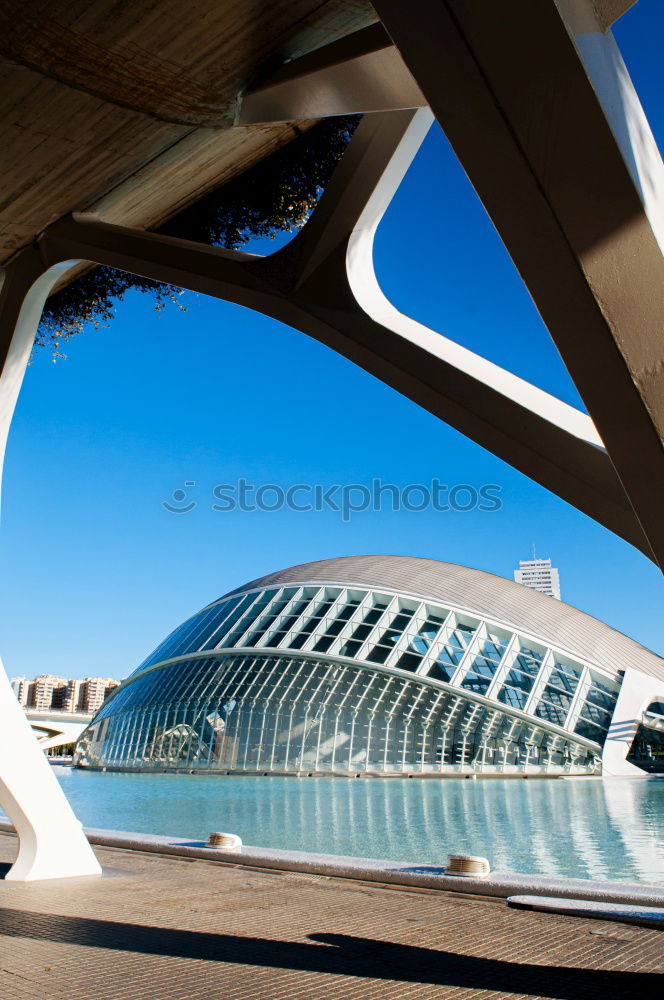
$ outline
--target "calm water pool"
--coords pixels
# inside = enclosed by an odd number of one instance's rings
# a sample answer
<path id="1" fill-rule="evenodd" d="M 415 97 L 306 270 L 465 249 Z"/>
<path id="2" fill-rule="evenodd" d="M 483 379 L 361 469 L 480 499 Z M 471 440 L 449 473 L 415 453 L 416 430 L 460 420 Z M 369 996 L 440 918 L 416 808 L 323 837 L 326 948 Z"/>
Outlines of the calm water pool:
<path id="1" fill-rule="evenodd" d="M 496 869 L 591 878 L 608 878 L 664 884 L 664 780 L 444 780 L 358 780 L 346 779 L 126 774 L 87 772 L 56 766 L 55 774 L 84 825 L 204 839 L 210 831 L 222 829 L 240 834 L 245 844 L 439 864 L 453 851 L 487 855 Z"/>

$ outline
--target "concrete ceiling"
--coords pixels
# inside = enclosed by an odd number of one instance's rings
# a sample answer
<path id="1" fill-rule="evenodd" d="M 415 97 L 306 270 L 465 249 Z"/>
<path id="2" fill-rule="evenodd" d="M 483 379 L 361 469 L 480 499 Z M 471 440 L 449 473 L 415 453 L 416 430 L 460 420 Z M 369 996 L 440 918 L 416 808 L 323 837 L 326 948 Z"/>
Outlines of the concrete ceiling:
<path id="1" fill-rule="evenodd" d="M 371 23 L 377 18 L 368 0 L 253 0 L 197 0 L 192 6 L 171 0 L 0 0 L 0 263 L 4 262 L 48 225 L 72 211 L 96 211 L 105 221 L 142 228 L 156 226 L 298 134 L 290 123 L 235 127 L 239 95 L 258 72 L 297 57 Z"/>

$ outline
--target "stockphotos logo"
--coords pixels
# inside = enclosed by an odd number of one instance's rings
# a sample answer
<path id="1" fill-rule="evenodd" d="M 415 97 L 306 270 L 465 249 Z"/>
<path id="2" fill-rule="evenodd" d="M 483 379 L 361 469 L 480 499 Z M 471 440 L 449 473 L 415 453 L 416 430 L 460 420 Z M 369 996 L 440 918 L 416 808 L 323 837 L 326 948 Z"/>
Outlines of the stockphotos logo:
<path id="1" fill-rule="evenodd" d="M 433 510 L 437 512 L 496 512 L 502 509 L 501 488 L 498 484 L 482 484 L 478 486 L 466 483 L 448 485 L 435 478 L 428 483 L 415 483 L 399 486 L 374 478 L 369 485 L 362 483 L 333 484 L 297 483 L 286 486 L 274 483 L 253 484 L 241 477 L 236 482 L 218 484 L 212 488 L 208 504 L 213 511 L 223 513 L 238 511 L 247 513 L 289 510 L 298 513 L 331 511 L 340 515 L 343 522 L 349 522 L 353 516 L 369 511 L 418 512 Z M 186 480 L 183 487 L 174 490 L 170 499 L 162 501 L 162 507 L 172 514 L 187 514 L 206 502 L 200 496 L 199 483 L 195 480 Z"/>

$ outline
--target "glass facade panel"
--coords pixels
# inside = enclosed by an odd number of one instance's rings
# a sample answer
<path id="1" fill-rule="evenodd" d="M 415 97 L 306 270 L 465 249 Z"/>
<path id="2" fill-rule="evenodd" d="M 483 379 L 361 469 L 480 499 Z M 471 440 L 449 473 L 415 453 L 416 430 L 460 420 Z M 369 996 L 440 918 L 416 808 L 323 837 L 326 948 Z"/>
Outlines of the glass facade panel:
<path id="1" fill-rule="evenodd" d="M 574 677 L 567 673 L 562 672 L 556 665 L 551 671 L 548 678 L 547 686 L 555 690 L 563 692 L 572 695 L 576 692 L 580 677 Z"/>
<path id="2" fill-rule="evenodd" d="M 556 706 L 547 702 L 542 701 L 536 706 L 535 715 L 539 718 L 564 728 L 567 716 L 567 711 L 562 707 Z"/>
<path id="3" fill-rule="evenodd" d="M 590 702 L 586 702 L 581 711 L 580 715 L 582 719 L 588 720 L 604 728 L 608 729 L 611 717 L 609 712 L 599 708 Z"/>
<path id="4" fill-rule="evenodd" d="M 79 753 L 88 766 L 173 769 L 372 772 L 381 773 L 455 769 L 568 768 L 571 759 L 579 769 L 592 773 L 596 766 L 596 751 L 585 747 L 579 737 L 601 744 L 605 740 L 620 683 L 495 624 L 407 596 L 380 593 L 355 587 L 304 584 L 268 588 L 221 599 L 176 628 L 104 706 L 82 738 Z M 531 698 L 543 662 L 544 672 L 537 699 Z M 234 648 L 251 648 L 251 653 L 233 653 Z M 568 717 L 574 732 L 564 730 Z"/>
<path id="5" fill-rule="evenodd" d="M 381 664 L 385 662 L 391 650 L 387 645 L 377 645 L 369 651 L 366 658 L 369 662 Z"/>
<path id="6" fill-rule="evenodd" d="M 499 662 L 506 650 L 511 638 L 511 635 L 502 635 L 488 630 L 488 634 L 482 645 L 482 652 L 486 657 Z"/>
<path id="7" fill-rule="evenodd" d="M 404 652 L 398 659 L 396 666 L 402 670 L 415 671 L 419 668 L 421 661 L 421 657 L 411 652 Z"/>
<path id="8" fill-rule="evenodd" d="M 461 685 L 464 689 L 485 695 L 489 688 L 511 639 L 511 635 L 495 632 L 487 629 L 487 634 L 479 640 L 478 651 L 468 669 Z"/>
<path id="9" fill-rule="evenodd" d="M 581 676 L 583 671 L 583 666 L 576 662 L 559 656 L 554 653 L 555 668 L 578 680 Z"/>
<path id="10" fill-rule="evenodd" d="M 537 675 L 541 667 L 541 660 L 538 660 L 521 652 L 517 654 L 514 662 L 514 666 L 524 673 L 528 674 L 534 679 Z"/>
<path id="11" fill-rule="evenodd" d="M 606 729 L 581 718 L 575 727 L 574 732 L 578 735 L 586 739 L 602 744 L 606 736 Z"/>
<path id="12" fill-rule="evenodd" d="M 266 591 L 259 595 L 249 595 L 245 601 L 240 602 L 226 623 L 223 632 L 214 648 L 228 648 L 238 644 L 247 630 L 275 596 L 276 591 Z"/>
<path id="13" fill-rule="evenodd" d="M 600 690 L 596 687 L 591 687 L 586 696 L 587 702 L 595 705 L 608 711 L 612 711 L 615 705 L 616 698 L 615 694 L 609 693 L 604 690 Z"/>
<path id="14" fill-rule="evenodd" d="M 562 766 L 563 741 L 557 758 L 548 751 L 544 733 L 533 734 L 533 724 L 521 723 L 438 688 L 396 675 L 385 676 L 359 664 L 342 666 L 331 660 L 318 661 L 314 656 L 297 657 L 279 656 L 267 652 L 254 655 L 219 654 L 174 664 L 148 672 L 131 683 L 101 711 L 80 742 L 79 753 L 84 765 L 120 767 L 124 769 L 315 771 L 399 773 L 478 767 L 512 768 Z M 576 747 L 590 772 L 596 767 L 594 755 Z M 509 729 L 509 746 L 501 742 L 502 734 Z"/>
<path id="15" fill-rule="evenodd" d="M 459 665 L 464 654 L 465 650 L 459 648 L 447 643 L 440 651 L 436 661 L 442 668 L 449 667 L 455 668 Z M 450 670 L 450 676 L 454 675 L 455 669 Z"/>
<path id="16" fill-rule="evenodd" d="M 528 698 L 527 692 L 522 689 L 505 686 L 498 692 L 498 700 L 502 703 L 518 709 L 524 709 Z"/>
<path id="17" fill-rule="evenodd" d="M 542 701 L 546 702 L 560 709 L 566 716 L 572 704 L 572 694 L 562 690 L 550 684 L 545 687 L 542 696 Z"/>
<path id="18" fill-rule="evenodd" d="M 430 666 L 427 676 L 431 677 L 433 679 L 442 681 L 446 683 L 450 682 L 456 670 L 456 664 L 447 664 L 440 658 Z"/>

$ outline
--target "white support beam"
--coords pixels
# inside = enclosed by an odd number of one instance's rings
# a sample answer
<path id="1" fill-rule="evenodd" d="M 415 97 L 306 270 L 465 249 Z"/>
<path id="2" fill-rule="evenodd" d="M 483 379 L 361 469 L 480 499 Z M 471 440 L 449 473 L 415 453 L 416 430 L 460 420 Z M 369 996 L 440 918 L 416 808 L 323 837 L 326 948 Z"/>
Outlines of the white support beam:
<path id="1" fill-rule="evenodd" d="M 661 161 L 636 94 L 612 38 L 589 0 L 503 0 L 500 4 L 473 0 L 421 0 L 414 9 L 400 0 L 375 0 L 374 6 L 441 125 L 516 264 L 589 411 L 647 539 L 645 551 L 664 567 L 664 522 L 660 511 L 664 490 L 664 356 L 660 320 L 664 312 L 664 263 L 659 242 L 659 211 L 664 185 Z"/>
<path id="2" fill-rule="evenodd" d="M 12 881 L 31 881 L 101 874 L 101 868 L 50 766 L 10 685 L 0 660 L 0 804 L 11 820 L 18 834 L 19 846 L 17 858 L 5 878 Z"/>
<path id="3" fill-rule="evenodd" d="M 0 804 L 15 825 L 19 840 L 18 856 L 6 879 L 24 881 L 101 874 L 100 866 L 54 775 L 10 686 L 0 661 Z M 71 264 L 61 262 L 48 272 L 36 251 L 29 249 L 21 252 L 10 267 L 3 272 L 0 293 L 0 353 L 3 363 L 0 379 L 0 469 L 3 461 L 9 428 L 45 300 L 53 285 Z"/>
<path id="4" fill-rule="evenodd" d="M 426 110 L 366 116 L 309 223 L 294 241 L 271 257 L 263 259 L 180 240 L 103 224 L 89 217 L 66 219 L 45 231 L 39 247 L 48 264 L 77 256 L 232 301 L 271 316 L 310 335 L 357 364 L 650 555 L 650 548 L 594 427 L 587 416 L 493 364 L 399 314 L 381 294 L 372 265 L 373 236 L 379 221 L 426 133 L 431 118 Z"/>

